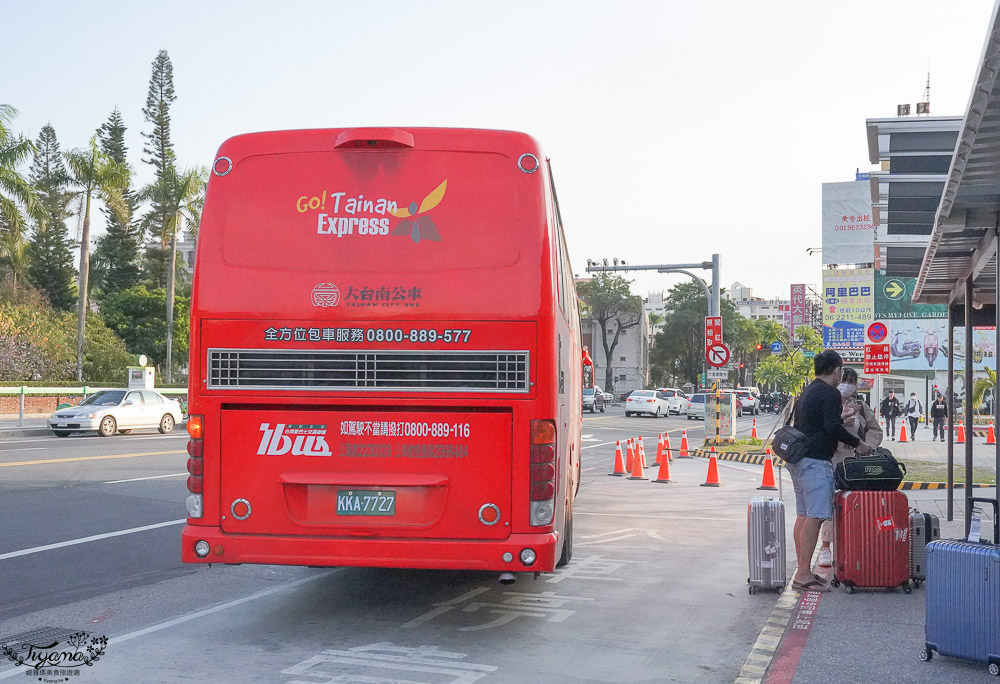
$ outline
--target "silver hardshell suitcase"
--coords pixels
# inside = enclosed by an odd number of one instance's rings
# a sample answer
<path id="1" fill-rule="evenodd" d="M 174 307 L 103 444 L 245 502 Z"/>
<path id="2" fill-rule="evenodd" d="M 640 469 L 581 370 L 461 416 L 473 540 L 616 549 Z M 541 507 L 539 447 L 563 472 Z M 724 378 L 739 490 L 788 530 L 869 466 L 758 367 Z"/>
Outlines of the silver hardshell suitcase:
<path id="1" fill-rule="evenodd" d="M 786 584 L 786 564 L 784 504 L 780 499 L 768 497 L 756 497 L 751 499 L 748 508 L 748 529 L 749 593 L 754 594 L 758 588 L 776 590 L 780 593 Z"/>

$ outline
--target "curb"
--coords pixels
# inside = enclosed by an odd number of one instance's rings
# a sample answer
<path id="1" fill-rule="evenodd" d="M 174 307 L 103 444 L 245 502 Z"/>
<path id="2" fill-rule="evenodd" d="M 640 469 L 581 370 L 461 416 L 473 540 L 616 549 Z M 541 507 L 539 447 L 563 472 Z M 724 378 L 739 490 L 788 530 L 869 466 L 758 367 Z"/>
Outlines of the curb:
<path id="1" fill-rule="evenodd" d="M 713 455 L 717 457 L 717 460 L 730 461 L 756 465 L 763 465 L 766 458 L 765 454 L 757 452 L 713 452 L 702 449 L 693 450 L 695 457 L 708 458 Z M 949 488 L 946 482 L 927 482 L 903 481 L 899 486 L 899 490 L 941 490 Z M 983 483 L 973 483 L 972 488 L 994 488 L 995 484 Z M 953 489 L 964 489 L 966 484 L 957 482 L 953 484 Z M 772 455 L 773 462 L 777 465 L 783 463 L 781 459 Z"/>
<path id="2" fill-rule="evenodd" d="M 6 428 L 0 429 L 0 442 L 4 441 L 8 441 L 25 437 L 48 436 L 52 435 L 51 430 L 47 427 L 38 427 Z"/>

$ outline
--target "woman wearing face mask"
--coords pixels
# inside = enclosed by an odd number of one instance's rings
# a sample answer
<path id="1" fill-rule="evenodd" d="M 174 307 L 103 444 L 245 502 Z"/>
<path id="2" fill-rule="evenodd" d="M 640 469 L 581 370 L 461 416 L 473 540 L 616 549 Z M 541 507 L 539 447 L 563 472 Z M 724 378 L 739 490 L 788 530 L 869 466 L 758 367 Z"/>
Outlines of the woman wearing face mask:
<path id="1" fill-rule="evenodd" d="M 842 415 L 846 429 L 873 448 L 878 447 L 883 440 L 883 432 L 876 415 L 866 402 L 857 395 L 858 376 L 854 369 L 845 367 L 841 383 L 837 386 L 842 398 L 843 406 Z M 832 567 L 832 557 L 831 544 L 833 537 L 833 520 L 825 520 L 820 529 L 821 548 L 817 563 L 818 567 Z M 844 443 L 839 443 L 832 460 L 835 469 L 846 457 L 854 455 L 853 449 Z"/>

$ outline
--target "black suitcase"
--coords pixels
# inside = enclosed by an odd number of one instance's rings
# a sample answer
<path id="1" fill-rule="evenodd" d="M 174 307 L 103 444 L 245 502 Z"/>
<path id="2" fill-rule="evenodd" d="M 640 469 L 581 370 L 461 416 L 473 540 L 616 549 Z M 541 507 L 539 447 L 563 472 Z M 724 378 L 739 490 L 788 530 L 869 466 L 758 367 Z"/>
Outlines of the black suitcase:
<path id="1" fill-rule="evenodd" d="M 870 454 L 863 456 L 857 455 L 849 457 L 836 466 L 834 473 L 837 488 L 842 490 L 857 491 L 889 491 L 898 489 L 906 471 L 905 465 L 896 460 L 888 449 L 878 447 Z"/>
<path id="2" fill-rule="evenodd" d="M 919 512 L 913 509 L 910 516 L 910 574 L 915 586 L 919 586 L 922 581 L 926 580 L 926 545 L 931 542 L 940 538 L 940 521 L 938 516 Z"/>

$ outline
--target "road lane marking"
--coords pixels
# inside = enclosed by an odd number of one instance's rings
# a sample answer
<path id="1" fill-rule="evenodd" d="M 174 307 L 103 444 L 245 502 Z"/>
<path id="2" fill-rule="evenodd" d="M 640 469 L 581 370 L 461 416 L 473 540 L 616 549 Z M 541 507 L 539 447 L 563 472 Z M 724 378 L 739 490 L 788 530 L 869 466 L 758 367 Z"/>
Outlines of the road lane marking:
<path id="1" fill-rule="evenodd" d="M 8 451 L 17 451 L 38 450 L 46 450 L 49 448 L 45 447 L 28 447 L 26 448 L 18 448 L 7 450 Z"/>
<path id="2" fill-rule="evenodd" d="M 183 454 L 187 453 L 186 450 L 173 450 L 169 451 L 161 451 L 143 452 L 127 454 L 94 456 L 76 457 L 71 457 L 56 459 L 49 459 L 29 461 L 23 461 L 4 463 L 0 463 L 0 467 L 24 466 L 46 464 L 103 460 L 130 458 L 144 456 Z"/>
<path id="3" fill-rule="evenodd" d="M 179 519 L 138 527 L 69 540 L 67 541 L 0 554 L 0 561 L 12 558 L 46 551 L 105 539 L 185 523 L 187 519 Z"/>
<path id="4" fill-rule="evenodd" d="M 151 480 L 175 477 L 186 476 L 190 474 L 187 471 L 182 473 L 178 473 L 163 475 L 125 479 L 110 481 L 105 481 L 104 484 L 112 484 L 133 482 Z"/>
<path id="5" fill-rule="evenodd" d="M 186 614 L 124 635 L 112 637 L 111 641 L 117 644 L 171 627 L 218 612 L 283 591 L 290 589 L 303 584 L 324 578 L 331 574 L 341 571 L 345 568 L 334 568 L 319 573 L 315 575 L 284 583 L 278 586 L 258 592 L 242 598 L 231 601 L 209 608 Z M 25 670 L 15 669 L 0 674 L 0 680 L 9 679 L 17 676 L 24 677 Z"/>

